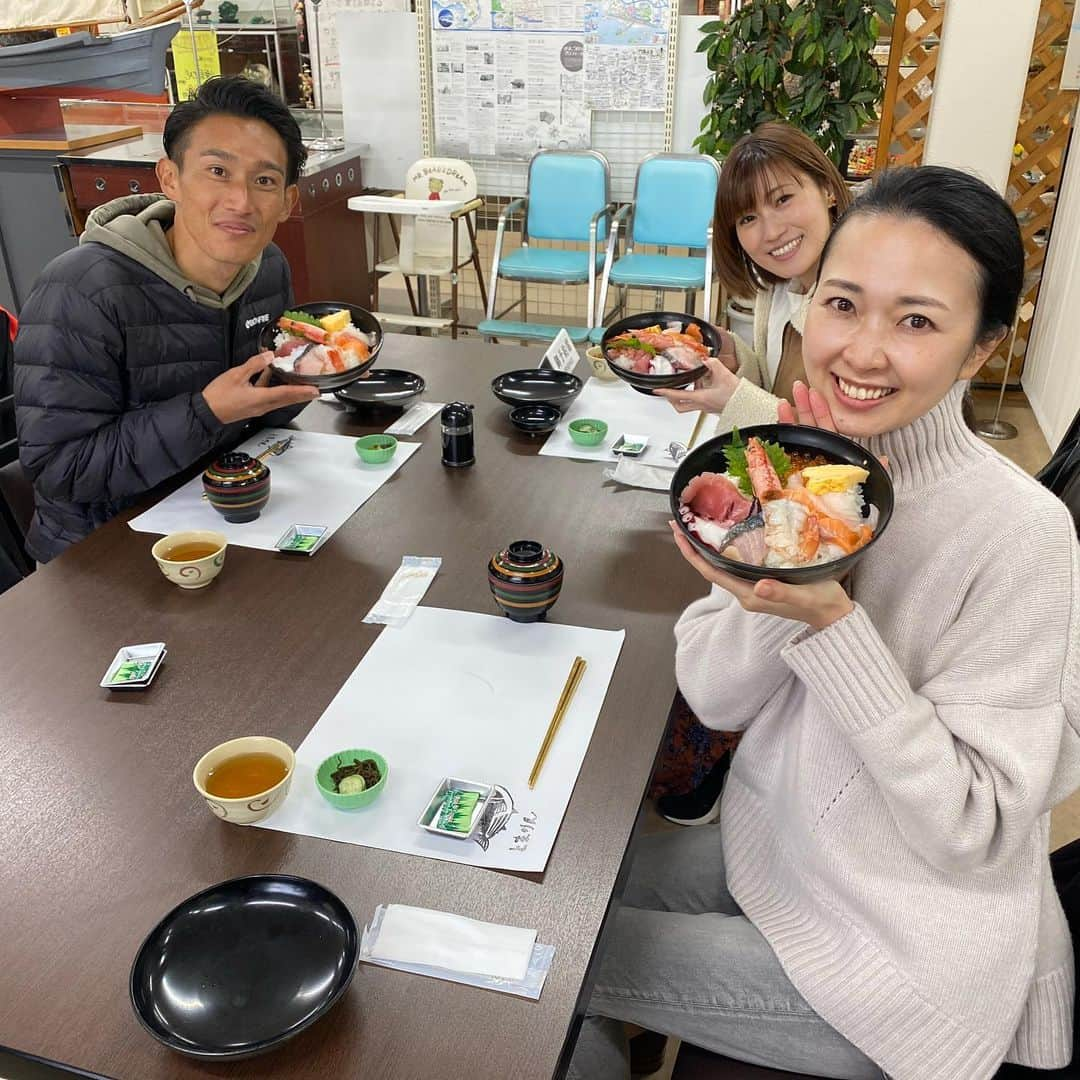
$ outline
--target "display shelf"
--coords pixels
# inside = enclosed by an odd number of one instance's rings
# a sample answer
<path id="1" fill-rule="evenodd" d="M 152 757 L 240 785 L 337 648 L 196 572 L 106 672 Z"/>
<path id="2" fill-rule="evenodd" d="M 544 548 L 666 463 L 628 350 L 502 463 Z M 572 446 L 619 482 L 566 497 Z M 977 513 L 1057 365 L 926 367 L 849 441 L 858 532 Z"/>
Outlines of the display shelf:
<path id="1" fill-rule="evenodd" d="M 200 22 L 196 19 L 194 26 L 195 32 L 214 32 L 217 38 L 222 74 L 239 74 L 260 60 L 265 59 L 265 68 L 273 86 L 288 104 L 297 106 L 302 100 L 300 76 L 301 62 L 296 24 L 275 22 L 259 23 L 225 23 L 212 20 Z M 168 72 L 174 100 L 176 95 L 175 70 L 170 49 L 168 60 Z M 181 33 L 188 33 L 186 20 Z"/>

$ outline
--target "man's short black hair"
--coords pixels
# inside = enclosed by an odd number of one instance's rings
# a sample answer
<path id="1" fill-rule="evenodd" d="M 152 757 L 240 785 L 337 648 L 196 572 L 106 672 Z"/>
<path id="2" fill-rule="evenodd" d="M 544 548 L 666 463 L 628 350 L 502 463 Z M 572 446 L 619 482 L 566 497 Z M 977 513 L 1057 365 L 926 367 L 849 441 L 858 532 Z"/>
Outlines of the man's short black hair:
<path id="1" fill-rule="evenodd" d="M 287 155 L 286 179 L 288 184 L 296 183 L 308 156 L 303 142 L 299 125 L 282 100 L 269 90 L 243 76 L 216 76 L 203 83 L 195 98 L 177 105 L 167 118 L 163 132 L 163 142 L 166 155 L 179 166 L 192 129 L 202 120 L 210 116 L 222 114 L 261 120 L 275 130 L 285 144 Z"/>

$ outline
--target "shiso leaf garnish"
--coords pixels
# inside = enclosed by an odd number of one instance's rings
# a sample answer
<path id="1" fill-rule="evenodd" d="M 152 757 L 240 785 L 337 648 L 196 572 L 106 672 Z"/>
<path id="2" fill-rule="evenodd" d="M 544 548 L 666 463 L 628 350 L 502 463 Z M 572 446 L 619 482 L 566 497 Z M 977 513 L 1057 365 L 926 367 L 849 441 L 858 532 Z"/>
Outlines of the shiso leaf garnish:
<path id="1" fill-rule="evenodd" d="M 653 345 L 642 342 L 637 338 L 632 336 L 626 337 L 621 337 L 608 343 L 610 348 L 624 348 L 641 350 L 650 356 L 657 356 L 657 350 Z"/>
<path id="2" fill-rule="evenodd" d="M 316 318 L 302 311 L 286 310 L 281 317 L 289 320 L 314 326 L 321 329 L 321 325 Z"/>

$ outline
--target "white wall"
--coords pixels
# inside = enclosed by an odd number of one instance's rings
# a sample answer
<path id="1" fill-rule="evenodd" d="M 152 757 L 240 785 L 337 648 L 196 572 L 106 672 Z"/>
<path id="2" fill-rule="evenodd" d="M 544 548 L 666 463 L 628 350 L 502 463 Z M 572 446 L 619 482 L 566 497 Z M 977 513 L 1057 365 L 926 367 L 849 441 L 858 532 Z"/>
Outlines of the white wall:
<path id="1" fill-rule="evenodd" d="M 1058 200 L 1033 328 L 1021 381 L 1037 420 L 1051 448 L 1056 448 L 1073 417 L 1080 408 L 1080 240 L 1080 138 L 1074 132 L 1072 149 L 1058 193 Z"/>
<path id="2" fill-rule="evenodd" d="M 956 166 L 976 173 L 1005 194 L 1040 0 L 949 0 L 944 21 L 924 163 Z M 1052 449 L 1056 447 L 1080 405 L 1080 229 L 1080 140 L 1074 138 L 1074 150 L 1058 196 L 1059 200 L 1032 333 L 1021 380 L 1037 421 Z"/>
<path id="3" fill-rule="evenodd" d="M 953 166 L 974 172 L 1004 194 L 1006 187 L 1040 0 L 948 0 L 941 38 L 940 52 L 923 163 Z"/>
<path id="4" fill-rule="evenodd" d="M 717 16 L 681 15 L 679 19 L 675 93 L 674 102 L 672 148 L 673 152 L 690 153 L 698 152 L 693 142 L 700 132 L 701 121 L 707 111 L 701 97 L 710 74 L 706 54 L 695 52 L 701 39 L 700 27 L 706 23 L 715 20 Z"/>

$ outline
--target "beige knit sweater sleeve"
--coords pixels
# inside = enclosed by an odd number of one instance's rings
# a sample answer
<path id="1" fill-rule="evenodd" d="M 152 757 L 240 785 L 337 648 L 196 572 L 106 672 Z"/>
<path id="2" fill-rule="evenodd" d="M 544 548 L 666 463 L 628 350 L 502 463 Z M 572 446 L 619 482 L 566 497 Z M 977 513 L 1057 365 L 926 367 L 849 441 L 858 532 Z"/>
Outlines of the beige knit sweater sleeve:
<path id="1" fill-rule="evenodd" d="M 1035 821 L 1072 788 L 1072 781 L 1059 791 L 1054 775 L 1074 778 L 1080 749 L 1080 618 L 1074 606 L 1080 591 L 1080 562 L 1068 514 L 1043 512 L 1026 516 L 1007 534 L 996 537 L 971 568 L 970 585 L 954 612 L 914 611 L 932 635 L 943 627 L 933 646 L 924 681 L 913 687 L 862 607 L 820 632 L 805 631 L 781 652 L 786 664 L 819 700 L 865 764 L 910 846 L 941 871 L 958 872 L 1005 863 L 1029 840 Z M 1026 578 L 1034 571 L 1050 577 L 1033 604 Z M 1071 565 L 1059 556 L 1071 547 Z"/>
<path id="2" fill-rule="evenodd" d="M 781 657 L 781 650 L 798 635 L 804 624 L 775 616 L 746 613 L 730 593 L 714 585 L 708 596 L 691 604 L 676 623 L 675 634 L 677 639 L 676 666 L 677 683 L 685 699 L 701 723 L 708 727 L 730 731 L 741 730 L 751 722 L 775 691 L 793 676 Z"/>

